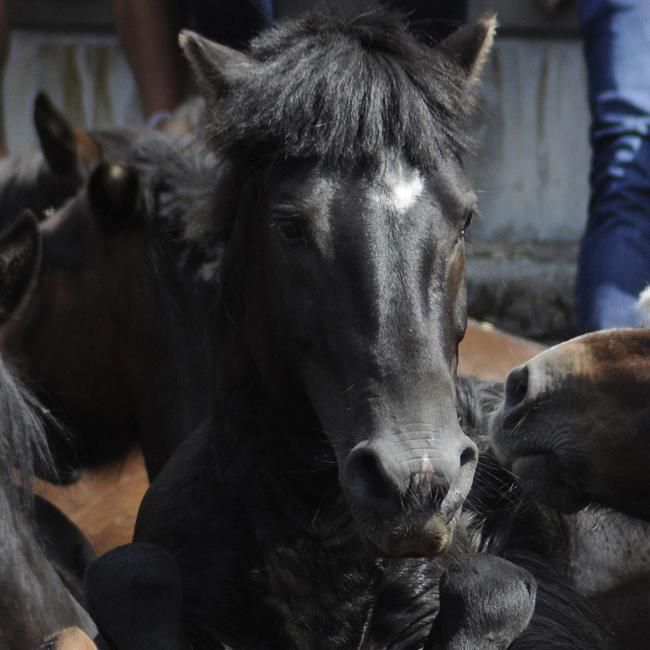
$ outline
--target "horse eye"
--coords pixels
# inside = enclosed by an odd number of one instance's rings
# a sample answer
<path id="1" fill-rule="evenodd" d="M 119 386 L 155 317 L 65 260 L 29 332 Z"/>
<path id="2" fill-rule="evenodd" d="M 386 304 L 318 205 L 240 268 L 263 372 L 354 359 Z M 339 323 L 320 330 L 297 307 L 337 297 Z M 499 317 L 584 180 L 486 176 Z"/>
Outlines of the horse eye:
<path id="1" fill-rule="evenodd" d="M 470 209 L 465 217 L 465 221 L 463 227 L 461 231 L 461 236 L 464 236 L 466 231 L 469 227 L 476 212 L 474 209 Z"/>
<path id="2" fill-rule="evenodd" d="M 284 238 L 291 240 L 300 239 L 303 235 L 302 230 L 295 220 L 288 219 L 284 219 L 277 222 L 282 234 Z"/>

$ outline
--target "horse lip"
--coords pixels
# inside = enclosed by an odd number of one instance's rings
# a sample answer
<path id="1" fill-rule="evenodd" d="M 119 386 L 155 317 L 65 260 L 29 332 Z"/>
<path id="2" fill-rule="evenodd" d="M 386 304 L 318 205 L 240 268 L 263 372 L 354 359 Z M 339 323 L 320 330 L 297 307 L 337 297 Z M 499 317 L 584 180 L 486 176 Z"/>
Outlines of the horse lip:
<path id="1" fill-rule="evenodd" d="M 471 467 L 467 466 L 461 467 L 458 476 L 449 489 L 447 494 L 440 505 L 439 514 L 446 523 L 450 524 L 457 519 L 461 511 L 463 505 L 471 489 L 473 483 L 476 467 L 476 463 Z"/>
<path id="2" fill-rule="evenodd" d="M 447 521 L 438 514 L 433 515 L 427 519 L 419 530 L 408 536 L 402 536 L 395 534 L 372 534 L 367 536 L 370 541 L 384 557 L 430 557 L 443 554 L 451 544 L 460 511 Z"/>

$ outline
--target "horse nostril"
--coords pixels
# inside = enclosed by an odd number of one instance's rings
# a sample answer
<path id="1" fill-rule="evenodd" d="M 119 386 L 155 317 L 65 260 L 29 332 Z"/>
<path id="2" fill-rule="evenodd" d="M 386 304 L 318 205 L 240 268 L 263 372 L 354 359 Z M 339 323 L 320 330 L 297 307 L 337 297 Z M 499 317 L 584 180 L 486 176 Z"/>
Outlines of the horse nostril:
<path id="1" fill-rule="evenodd" d="M 507 377 L 505 388 L 505 406 L 511 408 L 516 407 L 525 401 L 528 393 L 529 385 L 529 370 L 526 364 L 512 370 Z"/>
<path id="2" fill-rule="evenodd" d="M 377 505 L 385 505 L 392 501 L 398 490 L 396 483 L 392 480 L 378 455 L 374 450 L 362 448 L 352 451 L 345 465 L 345 480 L 347 488 L 356 498 L 363 502 L 371 502 Z"/>
<path id="3" fill-rule="evenodd" d="M 460 459 L 460 465 L 462 468 L 465 464 L 476 462 L 478 457 L 476 446 L 472 445 L 465 448 L 461 454 Z"/>

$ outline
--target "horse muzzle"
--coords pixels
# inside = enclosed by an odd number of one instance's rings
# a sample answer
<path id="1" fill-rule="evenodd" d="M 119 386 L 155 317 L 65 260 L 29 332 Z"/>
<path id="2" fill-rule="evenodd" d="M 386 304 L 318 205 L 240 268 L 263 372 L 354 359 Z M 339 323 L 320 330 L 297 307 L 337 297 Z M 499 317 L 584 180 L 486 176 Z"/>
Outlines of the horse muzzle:
<path id="1" fill-rule="evenodd" d="M 396 435 L 358 443 L 350 453 L 343 467 L 341 483 L 352 512 L 361 531 L 384 554 L 394 556 L 426 556 L 439 554 L 445 551 L 451 542 L 455 525 L 473 481 L 478 455 L 476 445 L 460 431 L 446 438 L 448 444 L 423 446 L 419 444 L 404 445 Z"/>

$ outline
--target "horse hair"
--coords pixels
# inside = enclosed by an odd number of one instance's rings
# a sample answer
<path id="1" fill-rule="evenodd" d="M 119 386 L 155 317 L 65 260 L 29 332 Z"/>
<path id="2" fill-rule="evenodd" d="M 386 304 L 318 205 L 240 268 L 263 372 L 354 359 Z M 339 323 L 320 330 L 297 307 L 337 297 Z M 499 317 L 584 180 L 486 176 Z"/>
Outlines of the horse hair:
<path id="1" fill-rule="evenodd" d="M 269 156 L 306 158 L 313 157 L 334 161 L 361 159 L 374 160 L 377 151 L 400 150 L 413 165 L 435 170 L 437 158 L 451 151 L 460 154 L 470 142 L 464 132 L 465 117 L 473 103 L 469 98 L 461 67 L 441 51 L 431 48 L 411 35 L 402 16 L 386 10 L 371 11 L 359 18 L 347 18 L 320 10 L 281 24 L 255 38 L 250 44 L 249 55 L 258 62 L 252 73 L 232 82 L 228 92 L 208 106 L 211 142 L 224 153 L 259 161 Z"/>
<path id="2" fill-rule="evenodd" d="M 4 362 L 0 359 L 0 419 L 2 426 L 0 433 L 0 490 L 10 497 L 10 502 L 19 508 L 12 508 L 12 513 L 17 512 L 25 506 L 31 492 L 30 488 L 35 466 L 42 465 L 54 474 L 53 464 L 49 454 L 41 417 L 48 414 L 34 397 L 10 371 Z M 24 489 L 19 489 L 15 483 L 14 468 L 18 472 Z"/>

